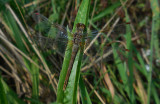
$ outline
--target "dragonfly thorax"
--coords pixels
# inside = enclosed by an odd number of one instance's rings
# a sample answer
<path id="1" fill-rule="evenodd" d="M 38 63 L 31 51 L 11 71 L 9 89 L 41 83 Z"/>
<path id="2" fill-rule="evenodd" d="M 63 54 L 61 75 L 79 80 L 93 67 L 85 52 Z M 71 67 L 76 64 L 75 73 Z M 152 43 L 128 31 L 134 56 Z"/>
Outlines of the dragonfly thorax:
<path id="1" fill-rule="evenodd" d="M 79 45 L 81 43 L 82 39 L 82 33 L 75 33 L 74 36 L 73 43 Z"/>

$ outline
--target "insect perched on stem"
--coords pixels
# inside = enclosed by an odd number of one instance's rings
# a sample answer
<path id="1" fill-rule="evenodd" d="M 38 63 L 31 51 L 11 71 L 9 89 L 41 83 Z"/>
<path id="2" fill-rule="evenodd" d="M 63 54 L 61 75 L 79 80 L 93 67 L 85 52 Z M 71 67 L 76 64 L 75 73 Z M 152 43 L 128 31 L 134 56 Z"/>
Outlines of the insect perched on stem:
<path id="1" fill-rule="evenodd" d="M 71 32 L 72 37 L 73 35 L 71 42 L 72 40 L 72 50 L 71 57 L 68 68 L 64 83 L 63 88 L 63 90 L 65 90 L 68 83 L 69 78 L 70 76 L 74 61 L 78 51 L 81 48 L 82 50 L 81 46 L 82 48 L 84 44 L 84 42 L 82 42 L 82 38 L 86 38 L 86 34 L 87 35 L 84 31 L 85 29 L 85 25 L 82 23 L 77 23 L 76 26 L 76 32 L 74 33 Z M 44 26 L 45 29 L 43 30 L 44 34 L 48 32 L 48 35 L 49 33 L 48 37 L 50 37 L 49 35 L 53 35 L 49 32 L 49 31 L 51 27 L 53 27 L 55 32 L 56 32 L 56 36 L 55 40 L 58 39 L 56 40 L 61 39 L 58 41 L 66 41 L 67 39 L 67 42 L 69 38 L 68 37 L 66 28 L 64 28 L 64 27 L 54 23 L 50 22 L 47 18 L 42 15 L 38 13 L 36 13 L 32 15 L 33 18 L 36 22 L 45 24 L 45 28 Z M 50 40 L 51 39 L 46 40 L 49 42 Z M 44 40 L 42 40 L 40 39 L 40 42 Z M 41 43 L 42 45 L 46 45 L 42 43 Z M 40 25 L 39 28 L 41 28 Z M 51 32 L 53 32 L 52 30 Z"/>
<path id="2" fill-rule="evenodd" d="M 80 23 L 79 22 L 76 26 L 76 31 L 74 35 L 73 36 L 73 44 L 71 57 L 69 65 L 65 79 L 63 87 L 63 90 L 65 90 L 68 83 L 69 78 L 73 65 L 75 58 L 80 46 L 82 45 L 82 39 L 83 35 L 86 35 L 82 32 L 84 32 L 85 26 L 84 24 Z"/>

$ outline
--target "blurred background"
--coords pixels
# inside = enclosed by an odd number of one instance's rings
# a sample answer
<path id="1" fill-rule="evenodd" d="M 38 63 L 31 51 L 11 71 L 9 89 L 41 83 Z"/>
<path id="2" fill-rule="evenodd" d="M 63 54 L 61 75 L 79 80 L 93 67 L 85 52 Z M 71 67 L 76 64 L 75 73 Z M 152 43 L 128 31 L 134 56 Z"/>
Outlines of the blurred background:
<path id="1" fill-rule="evenodd" d="M 160 34 L 160 1 L 156 0 L 90 0 L 90 3 L 88 21 L 86 27 L 87 38 L 88 40 L 85 47 L 83 59 L 81 66 L 81 74 L 90 99 L 93 104 L 103 104 L 107 103 L 112 104 L 127 104 L 131 103 L 136 104 L 160 104 L 159 96 L 160 98 L 160 52 L 159 48 Z M 13 104 L 31 103 L 36 104 L 40 103 L 49 104 L 56 102 L 58 81 L 62 66 L 66 46 L 68 41 L 67 30 L 73 31 L 72 30 L 77 13 L 81 4 L 82 0 L 0 0 L 0 90 L 0 94 L 2 97 L 0 100 L 2 104 L 15 103 Z M 78 88 L 77 99 L 77 103 L 82 104 L 81 100 L 83 95 Z M 32 14 L 38 13 L 37 17 Z"/>

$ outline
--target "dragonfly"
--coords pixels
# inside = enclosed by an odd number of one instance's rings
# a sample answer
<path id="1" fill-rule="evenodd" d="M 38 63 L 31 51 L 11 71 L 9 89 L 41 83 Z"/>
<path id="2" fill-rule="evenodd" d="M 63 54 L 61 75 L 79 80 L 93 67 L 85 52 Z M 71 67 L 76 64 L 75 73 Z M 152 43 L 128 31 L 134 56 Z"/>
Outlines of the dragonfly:
<path id="1" fill-rule="evenodd" d="M 86 27 L 85 26 L 83 23 L 77 23 L 76 26 L 76 32 L 73 34 L 72 32 L 73 37 L 72 42 L 73 42 L 72 49 L 71 57 L 68 68 L 64 83 L 63 90 L 65 90 L 68 83 L 69 77 L 70 76 L 74 61 L 79 49 L 83 44 L 82 43 L 82 38 L 83 38 L 87 35 L 84 31 Z M 38 22 L 45 24 L 45 28 L 46 26 L 44 33 L 49 31 L 49 30 L 51 26 L 54 27 L 55 31 L 59 34 L 55 36 L 59 36 L 55 38 L 58 39 L 60 39 L 60 37 L 62 42 L 63 40 L 62 41 L 62 37 L 63 39 L 66 38 L 66 39 L 68 38 L 67 33 L 67 32 L 66 28 L 63 27 L 57 24 L 53 23 L 50 22 L 47 18 L 42 15 L 38 13 L 36 13 L 32 15 L 33 19 Z M 50 32 L 49 35 L 51 35 Z M 49 39 L 48 41 L 50 41 Z"/>
<path id="2" fill-rule="evenodd" d="M 39 28 L 41 33 L 43 34 L 47 34 L 47 36 L 42 36 L 42 35 L 34 37 L 37 38 L 36 40 L 40 39 L 39 40 L 38 44 L 44 45 L 49 48 L 53 46 L 55 42 L 52 44 L 52 38 L 56 39 L 53 41 L 56 41 L 60 43 L 67 42 L 68 42 L 69 36 L 67 35 L 68 33 L 66 28 L 50 21 L 49 19 L 44 16 L 38 13 L 33 13 L 35 14 L 32 14 L 33 19 L 39 24 L 38 27 L 39 25 L 38 29 Z M 73 44 L 72 47 L 72 52 L 71 57 L 68 68 L 64 83 L 63 88 L 64 92 L 67 86 L 68 82 L 70 76 L 74 61 L 79 49 L 84 45 L 83 41 L 82 40 L 84 39 L 91 38 L 95 37 L 98 32 L 99 31 L 93 31 L 92 30 L 91 35 L 88 36 L 88 33 L 84 30 L 86 30 L 86 26 L 82 23 L 77 23 L 76 26 L 76 31 L 75 33 L 69 32 L 72 34 L 73 38 L 71 38 Z M 43 44 L 44 42 L 41 41 L 44 41 L 45 39 L 45 43 L 47 43 L 48 44 Z"/>

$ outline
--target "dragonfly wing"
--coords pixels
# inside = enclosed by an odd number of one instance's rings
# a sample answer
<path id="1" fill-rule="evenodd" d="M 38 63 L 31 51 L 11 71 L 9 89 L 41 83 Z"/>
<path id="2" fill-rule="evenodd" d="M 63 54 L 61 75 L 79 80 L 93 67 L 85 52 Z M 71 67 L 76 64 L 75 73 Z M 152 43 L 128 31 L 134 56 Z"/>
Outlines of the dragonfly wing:
<path id="1" fill-rule="evenodd" d="M 37 44 L 38 47 L 41 51 L 46 52 L 52 50 L 50 51 L 54 51 L 60 53 L 62 54 L 60 55 L 63 55 L 67 45 L 67 42 L 69 41 L 65 40 L 55 40 L 55 39 L 42 36 L 38 35 L 40 36 L 33 35 L 35 36 L 32 37 L 35 44 Z"/>
<path id="2" fill-rule="evenodd" d="M 106 29 L 102 30 L 104 31 L 93 30 L 89 31 L 86 38 L 87 42 L 87 45 L 89 45 L 92 40 L 96 37 L 98 36 L 99 37 L 95 40 L 93 45 L 92 46 L 91 48 L 90 46 L 91 49 L 87 51 L 90 55 L 101 52 L 103 50 L 100 50 L 100 47 L 103 42 L 104 44 L 103 49 L 104 54 L 107 53 L 108 49 L 108 46 L 109 48 L 111 44 L 108 43 L 117 42 L 115 41 L 120 39 L 122 39 L 118 37 L 122 37 L 126 32 L 126 25 L 128 24 L 120 24 L 116 26 L 113 28 L 108 30 Z M 109 37 L 105 37 L 109 34 L 111 35 Z M 124 48 L 122 51 L 122 52 L 126 52 Z M 107 39 L 107 43 L 105 40 L 105 44 L 104 41 L 106 38 Z M 118 49 L 116 50 L 120 50 L 122 49 Z M 114 57 L 110 58 L 113 59 L 113 58 Z M 119 40 L 121 41 L 123 40 Z M 93 53 L 94 51 L 95 53 Z"/>
<path id="3" fill-rule="evenodd" d="M 43 51 L 47 49 L 48 50 L 49 50 L 53 49 L 61 52 L 64 53 L 66 45 L 68 41 L 68 37 L 66 28 L 55 23 L 53 23 L 44 16 L 38 13 L 34 13 L 32 16 L 32 17 L 37 24 L 35 27 L 39 27 L 38 28 L 34 30 L 38 30 L 40 31 L 39 33 L 41 34 L 35 34 L 33 37 L 33 38 L 35 42 Z"/>
<path id="4" fill-rule="evenodd" d="M 67 31 L 65 27 L 58 25 L 60 24 L 53 23 L 44 16 L 38 13 L 36 13 L 32 14 L 32 16 L 33 20 L 37 23 L 35 27 L 35 30 L 37 30 L 41 32 L 43 36 L 45 36 L 55 38 L 60 38 L 58 37 L 63 38 L 67 38 L 68 36 L 67 35 Z"/>
<path id="5" fill-rule="evenodd" d="M 108 27 L 108 29 L 104 30 L 105 34 L 108 30 L 109 31 L 111 31 L 111 35 L 117 35 L 121 36 L 125 34 L 126 34 L 127 30 L 126 32 L 126 26 L 130 24 L 124 23 L 122 24 L 118 24 L 114 27 Z M 107 30 L 107 31 L 106 31 L 106 30 Z"/>
<path id="6" fill-rule="evenodd" d="M 124 23 L 122 24 L 118 24 L 114 27 L 108 27 L 101 31 L 102 30 L 89 30 L 88 35 L 87 37 L 91 39 L 94 39 L 97 35 L 104 36 L 105 36 L 109 33 L 112 35 L 122 35 L 126 33 L 126 26 L 130 24 Z"/>

